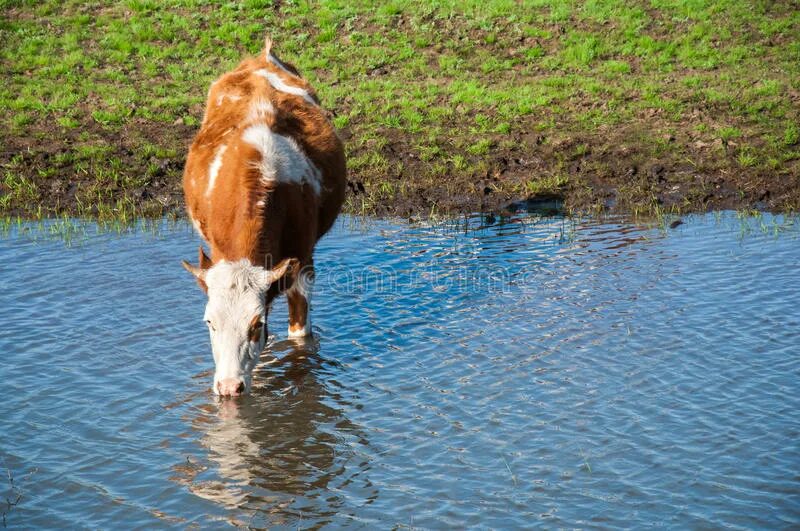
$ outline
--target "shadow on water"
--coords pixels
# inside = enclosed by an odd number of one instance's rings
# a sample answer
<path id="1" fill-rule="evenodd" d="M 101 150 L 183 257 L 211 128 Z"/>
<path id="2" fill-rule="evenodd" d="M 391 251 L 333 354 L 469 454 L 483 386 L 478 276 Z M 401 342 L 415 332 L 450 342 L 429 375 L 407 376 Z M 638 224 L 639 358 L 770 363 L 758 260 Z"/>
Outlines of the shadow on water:
<path id="1" fill-rule="evenodd" d="M 190 461 L 174 467 L 177 474 L 171 479 L 187 486 L 195 495 L 223 506 L 237 516 L 230 523 L 259 527 L 291 524 L 295 520 L 314 521 L 321 526 L 337 513 L 344 503 L 332 484 L 338 481 L 352 482 L 355 476 L 367 471 L 369 463 L 365 460 L 354 470 L 350 464 L 348 452 L 342 452 L 344 439 L 350 439 L 348 448 L 368 445 L 364 433 L 346 417 L 342 408 L 354 406 L 341 403 L 341 398 L 334 388 L 336 374 L 342 366 L 321 356 L 319 340 L 301 341 L 286 340 L 275 342 L 268 346 L 255 372 L 252 394 L 236 399 L 213 398 L 194 409 L 195 415 L 190 421 L 193 435 L 206 451 L 208 463 L 216 478 L 205 479 L 205 466 Z M 377 496 L 377 491 L 367 495 Z"/>

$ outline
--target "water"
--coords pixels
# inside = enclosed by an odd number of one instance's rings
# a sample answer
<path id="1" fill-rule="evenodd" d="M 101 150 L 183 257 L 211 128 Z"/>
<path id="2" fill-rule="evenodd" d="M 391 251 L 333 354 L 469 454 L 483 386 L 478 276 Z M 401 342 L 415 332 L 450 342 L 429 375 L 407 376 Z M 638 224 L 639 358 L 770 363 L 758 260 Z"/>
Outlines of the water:
<path id="1" fill-rule="evenodd" d="M 303 346 L 286 341 L 286 302 L 279 298 L 270 317 L 271 344 L 255 374 L 253 396 L 220 402 L 210 394 L 212 360 L 202 312 L 205 297 L 179 263 L 196 255 L 197 239 L 183 223 L 120 234 L 99 233 L 91 226 L 54 238 L 59 226 L 12 228 L 1 241 L 0 378 L 6 389 L 0 405 L 0 495 L 13 503 L 1 505 L 9 527 L 218 527 L 228 525 L 277 528 L 338 527 L 640 527 L 650 524 L 672 527 L 797 528 L 800 524 L 800 286 L 800 232 L 795 221 L 768 217 L 744 221 L 727 214 L 693 217 L 672 231 L 620 222 L 604 224 L 528 216 L 424 226 L 345 220 L 317 247 L 318 279 L 312 317 L 318 340 Z"/>

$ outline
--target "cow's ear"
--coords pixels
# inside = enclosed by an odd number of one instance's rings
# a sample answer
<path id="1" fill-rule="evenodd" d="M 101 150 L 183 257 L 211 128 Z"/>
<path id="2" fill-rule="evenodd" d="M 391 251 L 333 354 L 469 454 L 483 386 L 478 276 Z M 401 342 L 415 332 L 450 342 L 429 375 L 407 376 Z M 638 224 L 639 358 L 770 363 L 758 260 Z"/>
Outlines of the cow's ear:
<path id="1" fill-rule="evenodd" d="M 287 258 L 278 263 L 275 267 L 264 272 L 264 278 L 265 286 L 268 287 L 273 283 L 279 280 L 287 274 L 296 275 L 299 270 L 300 261 L 295 258 Z"/>
<path id="2" fill-rule="evenodd" d="M 199 246 L 198 259 L 199 265 L 201 269 L 210 269 L 213 264 L 210 258 L 206 255 L 202 246 L 203 245 Z"/>
<path id="3" fill-rule="evenodd" d="M 183 267 L 193 275 L 196 279 L 199 285 L 203 291 L 207 293 L 208 289 L 206 284 L 205 279 L 207 273 L 207 269 L 201 267 L 195 266 L 184 260 L 182 262 Z"/>

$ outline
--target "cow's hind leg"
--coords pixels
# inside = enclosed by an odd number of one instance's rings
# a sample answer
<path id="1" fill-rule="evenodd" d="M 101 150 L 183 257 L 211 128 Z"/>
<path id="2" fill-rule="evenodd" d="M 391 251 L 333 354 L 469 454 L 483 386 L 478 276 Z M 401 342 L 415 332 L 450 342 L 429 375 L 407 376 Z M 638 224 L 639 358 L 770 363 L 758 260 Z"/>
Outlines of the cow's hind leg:
<path id="1" fill-rule="evenodd" d="M 302 338 L 312 335 L 309 311 L 310 307 L 311 291 L 313 287 L 314 279 L 314 271 L 312 263 L 301 268 L 300 272 L 296 276 L 291 286 L 286 292 L 289 311 L 289 321 L 288 336 L 294 338 Z"/>

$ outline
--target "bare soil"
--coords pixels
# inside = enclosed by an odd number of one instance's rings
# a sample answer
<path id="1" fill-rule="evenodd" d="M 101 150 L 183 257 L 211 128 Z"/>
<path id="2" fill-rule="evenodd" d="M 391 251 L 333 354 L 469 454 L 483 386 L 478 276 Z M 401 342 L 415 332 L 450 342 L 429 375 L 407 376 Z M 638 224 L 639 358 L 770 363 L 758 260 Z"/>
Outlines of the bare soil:
<path id="1" fill-rule="evenodd" d="M 377 215 L 411 217 L 481 211 L 501 211 L 523 200 L 558 199 L 570 211 L 650 214 L 655 211 L 680 213 L 721 209 L 754 209 L 772 211 L 792 211 L 800 208 L 800 174 L 797 161 L 791 161 L 792 171 L 778 178 L 762 170 L 740 168 L 731 152 L 735 142 L 706 144 L 684 133 L 664 139 L 680 146 L 659 157 L 649 145 L 637 146 L 637 133 L 648 126 L 643 123 L 607 131 L 605 135 L 574 136 L 552 142 L 543 134 L 532 132 L 513 135 L 513 147 L 501 147 L 500 138 L 485 157 L 463 153 L 468 162 L 466 170 L 441 176 L 430 176 L 430 164 L 414 154 L 413 139 L 393 131 L 380 153 L 392 164 L 384 176 L 349 174 L 347 210 Z M 14 216 L 97 215 L 91 191 L 97 193 L 98 201 L 112 204 L 123 197 L 140 215 L 182 214 L 181 176 L 185 153 L 196 128 L 178 124 L 168 126 L 133 120 L 118 134 L 104 138 L 114 156 L 123 162 L 125 174 L 148 176 L 131 185 L 109 183 L 98 187 L 97 168 L 61 161 L 60 154 L 69 153 L 79 137 L 57 126 L 43 129 L 35 138 L 2 137 L 1 165 L 8 166 L 14 158 L 15 171 L 36 185 L 36 199 L 9 203 L 4 214 Z M 142 140 L 155 144 L 178 146 L 178 157 L 143 159 L 136 151 Z M 532 180 L 565 173 L 557 185 L 527 193 L 524 186 Z M 391 197 L 381 191 L 384 182 L 404 191 Z M 109 132 L 98 126 L 93 133 L 104 136 Z M 0 183 L 0 196 L 12 192 Z M 480 162 L 484 170 L 478 172 L 469 170 Z M 341 134 L 346 143 L 350 134 L 346 129 Z"/>

